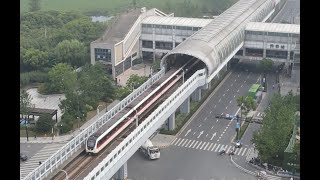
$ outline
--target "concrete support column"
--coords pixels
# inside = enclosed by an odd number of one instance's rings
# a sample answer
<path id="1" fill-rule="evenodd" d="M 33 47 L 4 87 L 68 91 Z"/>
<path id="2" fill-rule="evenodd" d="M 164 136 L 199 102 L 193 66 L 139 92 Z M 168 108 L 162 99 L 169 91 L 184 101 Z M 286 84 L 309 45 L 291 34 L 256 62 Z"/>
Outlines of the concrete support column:
<path id="1" fill-rule="evenodd" d="M 127 162 L 125 162 L 123 166 L 120 168 L 116 174 L 116 179 L 119 180 L 126 180 L 128 178 L 127 167 Z"/>
<path id="2" fill-rule="evenodd" d="M 197 88 L 192 94 L 191 96 L 191 100 L 194 101 L 199 102 L 201 98 L 201 88 Z M 210 84 L 209 82 L 208 84 Z"/>
<path id="3" fill-rule="evenodd" d="M 169 116 L 168 121 L 168 130 L 174 130 L 175 128 L 175 111 L 173 114 Z"/>
<path id="4" fill-rule="evenodd" d="M 188 97 L 182 104 L 180 107 L 180 112 L 183 113 L 189 113 L 190 111 L 190 97 Z"/>
<path id="5" fill-rule="evenodd" d="M 266 58 L 266 49 L 263 49 L 263 58 Z"/>
<path id="6" fill-rule="evenodd" d="M 247 55 L 245 54 L 246 48 L 244 46 L 243 51 L 243 56 Z"/>

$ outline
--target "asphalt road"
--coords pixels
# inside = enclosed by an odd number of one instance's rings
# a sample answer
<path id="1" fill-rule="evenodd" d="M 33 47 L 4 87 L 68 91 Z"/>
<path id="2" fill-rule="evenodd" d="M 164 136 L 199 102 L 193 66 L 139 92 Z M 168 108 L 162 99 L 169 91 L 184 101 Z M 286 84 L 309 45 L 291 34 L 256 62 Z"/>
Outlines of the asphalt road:
<path id="1" fill-rule="evenodd" d="M 20 152 L 25 154 L 25 156 L 26 154 L 29 160 L 32 157 L 39 151 L 48 144 L 40 143 L 32 143 L 34 144 L 26 143 L 20 143 Z"/>
<path id="2" fill-rule="evenodd" d="M 236 98 L 246 94 L 252 84 L 257 82 L 260 73 L 256 72 L 256 64 L 258 63 L 253 61 L 248 63 L 240 63 L 238 69 L 234 70 L 212 97 L 207 102 L 207 103 L 176 139 L 171 146 L 161 151 L 161 158 L 155 161 L 149 161 L 138 152 L 131 157 L 128 162 L 128 177 L 133 180 L 144 179 L 185 179 L 256 179 L 252 176 L 244 173 L 235 167 L 230 161 L 227 156 L 219 156 L 218 152 L 221 147 L 226 147 L 227 150 L 233 147 L 231 140 L 236 134 L 235 129 L 235 121 L 214 118 L 215 113 L 224 113 L 235 114 L 238 109 L 236 102 Z M 245 157 L 250 148 L 248 143 L 243 146 L 236 155 Z"/>
<path id="3" fill-rule="evenodd" d="M 293 22 L 293 18 L 297 16 L 300 12 L 300 0 L 287 0 L 286 4 L 284 6 L 277 16 L 276 16 L 272 22 L 275 23 L 289 22 L 291 23 Z"/>

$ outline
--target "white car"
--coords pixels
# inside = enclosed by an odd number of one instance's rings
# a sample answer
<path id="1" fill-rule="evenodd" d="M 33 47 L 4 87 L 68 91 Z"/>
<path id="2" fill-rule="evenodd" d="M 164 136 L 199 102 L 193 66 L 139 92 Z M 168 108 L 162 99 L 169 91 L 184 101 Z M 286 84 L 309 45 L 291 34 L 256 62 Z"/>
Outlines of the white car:
<path id="1" fill-rule="evenodd" d="M 242 146 L 242 144 L 240 140 L 238 140 L 235 145 L 236 148 L 241 148 Z"/>

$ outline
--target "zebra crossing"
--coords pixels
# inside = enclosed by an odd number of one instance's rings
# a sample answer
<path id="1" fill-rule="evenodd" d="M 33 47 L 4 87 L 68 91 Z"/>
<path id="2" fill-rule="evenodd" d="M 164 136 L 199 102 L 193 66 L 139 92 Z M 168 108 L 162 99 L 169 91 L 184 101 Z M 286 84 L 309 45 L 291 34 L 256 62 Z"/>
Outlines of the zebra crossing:
<path id="1" fill-rule="evenodd" d="M 235 145 L 226 145 L 217 143 L 213 143 L 209 142 L 195 140 L 182 138 L 176 138 L 171 144 L 176 146 L 181 147 L 196 149 L 207 151 L 211 151 L 218 152 L 222 149 L 224 148 L 226 150 L 226 154 L 227 153 L 231 152 L 234 146 Z M 239 148 L 236 148 L 235 155 L 242 156 L 246 156 L 254 149 L 252 148 L 248 148 L 243 147 Z"/>
<path id="2" fill-rule="evenodd" d="M 37 167 L 39 166 L 39 161 L 43 162 L 46 160 L 65 144 L 66 143 L 54 143 L 52 144 L 48 144 L 45 146 L 33 156 L 31 158 L 24 162 L 20 163 L 20 178 L 24 178 L 26 176 Z"/>

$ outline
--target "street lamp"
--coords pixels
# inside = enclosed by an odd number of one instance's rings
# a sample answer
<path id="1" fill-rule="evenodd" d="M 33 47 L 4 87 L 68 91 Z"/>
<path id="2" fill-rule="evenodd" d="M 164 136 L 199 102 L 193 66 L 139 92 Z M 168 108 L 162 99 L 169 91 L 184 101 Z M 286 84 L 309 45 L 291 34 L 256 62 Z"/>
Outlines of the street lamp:
<path id="1" fill-rule="evenodd" d="M 65 173 L 66 175 L 66 180 L 70 180 L 69 179 L 67 172 L 64 170 L 59 170 Z"/>
<path id="2" fill-rule="evenodd" d="M 80 128 L 80 119 L 81 118 L 77 117 L 78 124 L 78 128 Z"/>
<path id="3" fill-rule="evenodd" d="M 25 123 L 26 129 L 27 140 L 28 142 L 28 126 L 27 121 L 25 121 L 26 125 Z"/>
<path id="4" fill-rule="evenodd" d="M 182 80 L 183 82 L 181 83 L 184 83 L 184 76 L 185 72 L 184 69 L 182 69 L 183 73 L 182 74 Z"/>

